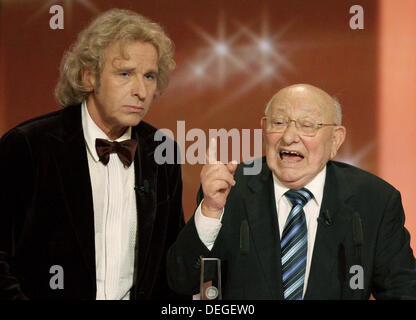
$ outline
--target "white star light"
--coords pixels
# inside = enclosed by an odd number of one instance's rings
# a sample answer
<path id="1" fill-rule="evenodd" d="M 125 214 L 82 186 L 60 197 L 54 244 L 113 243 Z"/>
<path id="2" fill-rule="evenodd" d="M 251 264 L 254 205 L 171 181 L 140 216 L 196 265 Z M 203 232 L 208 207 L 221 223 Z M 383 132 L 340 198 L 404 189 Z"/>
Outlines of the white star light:
<path id="1" fill-rule="evenodd" d="M 268 53 L 272 51 L 272 46 L 269 40 L 264 39 L 260 39 L 258 42 L 258 46 L 261 52 L 266 53 Z"/>
<path id="2" fill-rule="evenodd" d="M 227 54 L 228 52 L 228 48 L 226 44 L 222 43 L 218 43 L 214 48 L 215 53 L 219 55 L 219 56 L 223 56 Z"/>
<path id="3" fill-rule="evenodd" d="M 233 53 L 237 42 L 241 36 L 241 33 L 237 33 L 227 38 L 226 24 L 224 15 L 221 14 L 218 21 L 216 36 L 215 37 L 211 35 L 196 24 L 190 24 L 191 28 L 207 43 L 208 47 L 203 47 L 197 50 L 195 59 L 189 62 L 189 67 L 182 79 L 184 85 L 190 84 L 194 84 L 196 79 L 191 76 L 196 75 L 199 81 L 205 81 L 204 84 L 197 84 L 201 88 L 207 85 L 213 85 L 219 87 L 223 86 L 230 75 L 240 72 L 245 69 L 245 65 L 241 59 Z M 200 79 L 202 74 L 199 69 L 200 68 L 204 69 L 204 79 Z M 195 69 L 196 65 L 201 67 Z"/>
<path id="4" fill-rule="evenodd" d="M 280 30 L 274 34 L 270 34 L 268 21 L 266 17 L 262 17 L 260 24 L 260 30 L 259 35 L 249 27 L 238 22 L 234 22 L 237 31 L 228 35 L 226 31 L 225 15 L 221 14 L 217 26 L 216 36 L 211 35 L 196 24 L 190 24 L 195 32 L 207 43 L 208 47 L 202 47 L 197 50 L 193 59 L 187 63 L 187 67 L 178 77 L 176 85 L 185 86 L 196 86 L 202 90 L 214 86 L 221 88 L 225 86 L 226 82 L 232 78 L 244 76 L 244 81 L 237 91 L 231 93 L 223 99 L 224 104 L 228 104 L 237 97 L 260 84 L 268 84 L 273 80 L 282 81 L 282 69 L 293 69 L 286 56 L 283 43 L 280 38 L 284 32 Z"/>

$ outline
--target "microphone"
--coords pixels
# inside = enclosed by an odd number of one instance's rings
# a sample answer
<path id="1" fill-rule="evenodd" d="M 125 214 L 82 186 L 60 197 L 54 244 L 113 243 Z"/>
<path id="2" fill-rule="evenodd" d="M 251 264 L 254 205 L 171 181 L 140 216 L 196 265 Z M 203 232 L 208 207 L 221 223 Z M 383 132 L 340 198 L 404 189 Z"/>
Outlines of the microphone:
<path id="1" fill-rule="evenodd" d="M 137 191 L 142 194 L 146 194 L 149 193 L 150 187 L 149 181 L 146 178 L 143 182 L 143 185 L 139 186 L 135 186 L 134 188 L 136 192 Z"/>
<path id="2" fill-rule="evenodd" d="M 333 223 L 330 213 L 328 209 L 324 210 L 325 223 L 329 226 L 333 224 Z"/>
<path id="3" fill-rule="evenodd" d="M 329 211 L 329 209 L 326 209 L 321 212 L 321 216 L 317 218 L 319 219 L 318 220 L 323 222 L 327 225 L 325 226 L 331 226 L 333 223 L 333 221 Z M 324 217 L 321 217 L 322 216 Z"/>
<path id="4" fill-rule="evenodd" d="M 243 220 L 241 223 L 240 230 L 240 253 L 244 256 L 248 255 L 249 251 L 249 229 L 247 220 Z"/>

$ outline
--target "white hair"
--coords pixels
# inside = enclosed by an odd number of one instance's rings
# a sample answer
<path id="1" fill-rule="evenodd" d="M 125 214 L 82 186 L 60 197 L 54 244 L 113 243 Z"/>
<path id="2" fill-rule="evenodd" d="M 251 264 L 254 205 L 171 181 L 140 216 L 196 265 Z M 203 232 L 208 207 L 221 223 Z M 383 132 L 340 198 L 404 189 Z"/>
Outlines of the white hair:
<path id="1" fill-rule="evenodd" d="M 335 120 L 337 125 L 341 125 L 342 123 L 342 107 L 340 103 L 336 97 L 332 97 L 333 101 L 334 101 L 334 105 L 336 116 L 336 120 Z"/>

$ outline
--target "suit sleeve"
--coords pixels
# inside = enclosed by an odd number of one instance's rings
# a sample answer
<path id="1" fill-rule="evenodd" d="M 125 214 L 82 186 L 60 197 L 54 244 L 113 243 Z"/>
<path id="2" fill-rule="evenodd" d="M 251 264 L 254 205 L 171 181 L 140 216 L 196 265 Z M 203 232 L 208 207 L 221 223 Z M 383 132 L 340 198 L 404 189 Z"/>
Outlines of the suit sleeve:
<path id="1" fill-rule="evenodd" d="M 182 202 L 182 192 L 183 186 L 182 184 L 181 167 L 178 163 L 171 165 L 167 165 L 170 196 L 170 208 L 167 235 L 165 245 L 164 259 L 162 264 L 163 270 L 161 271 L 154 287 L 155 288 L 154 297 L 159 299 L 180 300 L 186 300 L 192 298 L 189 296 L 179 295 L 174 293 L 170 288 L 168 284 L 166 266 L 167 265 L 166 261 L 167 251 L 177 238 L 179 233 L 183 228 L 185 224 Z M 178 152 L 177 144 L 175 143 L 176 152 Z"/>
<path id="2" fill-rule="evenodd" d="M 385 209 L 383 217 L 378 234 L 376 249 L 375 266 L 373 282 L 373 294 L 376 299 L 416 299 L 416 265 L 412 250 L 410 246 L 410 237 L 409 233 L 404 226 L 404 212 L 399 191 L 395 190 L 391 196 Z"/>
<path id="3" fill-rule="evenodd" d="M 183 294 L 195 294 L 199 292 L 201 259 L 203 257 L 211 257 L 212 254 L 201 241 L 199 237 L 195 226 L 194 217 L 192 217 L 179 235 L 177 240 L 171 247 L 168 252 L 168 256 L 167 260 L 168 264 L 168 278 L 169 286 L 176 292 Z"/>
<path id="4" fill-rule="evenodd" d="M 175 243 L 171 247 L 168 252 L 167 261 L 168 278 L 169 286 L 176 292 L 183 294 L 192 295 L 199 292 L 200 277 L 201 257 L 210 257 L 212 253 L 203 243 L 200 239 L 195 224 L 194 215 L 188 222 L 179 235 Z M 200 190 L 197 196 L 197 206 L 202 200 L 203 196 L 201 190 Z"/>
<path id="5" fill-rule="evenodd" d="M 17 240 L 20 235 L 19 233 L 23 226 L 25 215 L 29 205 L 33 188 L 33 161 L 28 141 L 23 134 L 15 128 L 4 135 L 0 141 L 0 245 L 0 299 L 14 300 L 17 299 L 27 299 L 22 291 L 17 277 L 13 273 L 13 262 L 15 254 Z"/>

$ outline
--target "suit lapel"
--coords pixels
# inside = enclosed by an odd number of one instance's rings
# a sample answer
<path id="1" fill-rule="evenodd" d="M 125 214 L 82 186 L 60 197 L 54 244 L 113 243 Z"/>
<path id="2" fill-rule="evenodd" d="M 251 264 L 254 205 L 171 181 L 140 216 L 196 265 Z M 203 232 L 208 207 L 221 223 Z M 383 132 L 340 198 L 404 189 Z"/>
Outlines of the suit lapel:
<path id="1" fill-rule="evenodd" d="M 260 180 L 258 176 L 249 176 L 248 186 L 251 192 L 245 199 L 245 205 L 247 209 L 247 214 L 250 232 L 254 245 L 258 260 L 260 262 L 270 295 L 274 299 L 281 299 L 282 294 L 281 281 L 280 246 L 278 245 L 280 242 L 279 229 L 277 217 L 273 183 L 272 174 L 267 165 L 263 162 Z"/>
<path id="2" fill-rule="evenodd" d="M 138 214 L 138 222 L 135 261 L 135 268 L 134 281 L 140 288 L 140 283 L 143 279 L 144 269 L 149 251 L 156 214 L 157 182 L 158 167 L 154 159 L 153 136 L 153 132 L 148 132 L 142 124 L 132 128 L 132 137 L 139 141 L 134 163 L 135 167 L 136 199 Z"/>
<path id="3" fill-rule="evenodd" d="M 329 162 L 327 166 L 327 174 L 324 189 L 324 193 L 318 223 L 310 271 L 307 288 L 304 299 L 328 299 L 341 298 L 343 294 L 346 270 L 344 270 L 346 265 L 345 238 L 351 233 L 351 220 L 353 212 L 345 203 L 350 194 L 347 184 L 343 182 L 342 191 L 337 181 L 346 181 L 336 176 L 334 165 Z"/>
<path id="4" fill-rule="evenodd" d="M 338 176 L 342 173 L 334 167 L 330 161 L 327 166 L 327 172 L 322 203 L 319 218 L 307 288 L 304 299 L 341 299 L 345 291 L 347 270 L 348 240 L 351 236 L 352 230 L 351 220 L 354 211 L 346 203 L 354 195 L 345 178 Z M 264 162 L 260 178 L 255 176 L 249 176 L 248 186 L 251 193 L 244 198 L 250 230 L 256 253 L 268 285 L 268 289 L 273 299 L 283 299 L 281 266 L 280 239 L 273 185 L 272 173 Z M 330 221 L 325 216 L 324 211 L 329 212 Z M 337 182 L 343 181 L 342 188 Z"/>
<path id="5" fill-rule="evenodd" d="M 85 262 L 95 286 L 96 281 L 94 219 L 92 192 L 85 142 L 82 127 L 80 105 L 65 107 L 62 114 L 63 124 L 63 130 L 60 135 L 56 135 L 50 134 L 50 140 L 53 145 L 51 149 L 55 151 L 56 162 L 62 183 L 64 198 L 77 239 L 84 258 Z"/>
<path id="6" fill-rule="evenodd" d="M 77 239 L 95 288 L 96 282 L 94 217 L 92 191 L 85 140 L 82 128 L 81 111 L 80 105 L 64 108 L 62 118 L 62 130 L 57 134 L 49 134 L 49 140 L 55 153 L 56 161 L 61 179 L 64 198 Z M 152 148 L 153 142 L 153 134 L 147 131 L 140 124 L 132 129 L 132 138 L 139 140 L 139 146 L 136 152 L 134 164 L 135 170 L 136 199 L 138 214 L 138 220 L 135 267 L 134 279 L 138 281 L 142 279 L 144 264 L 149 250 L 156 212 L 157 166 L 153 158 L 154 148 Z"/>

